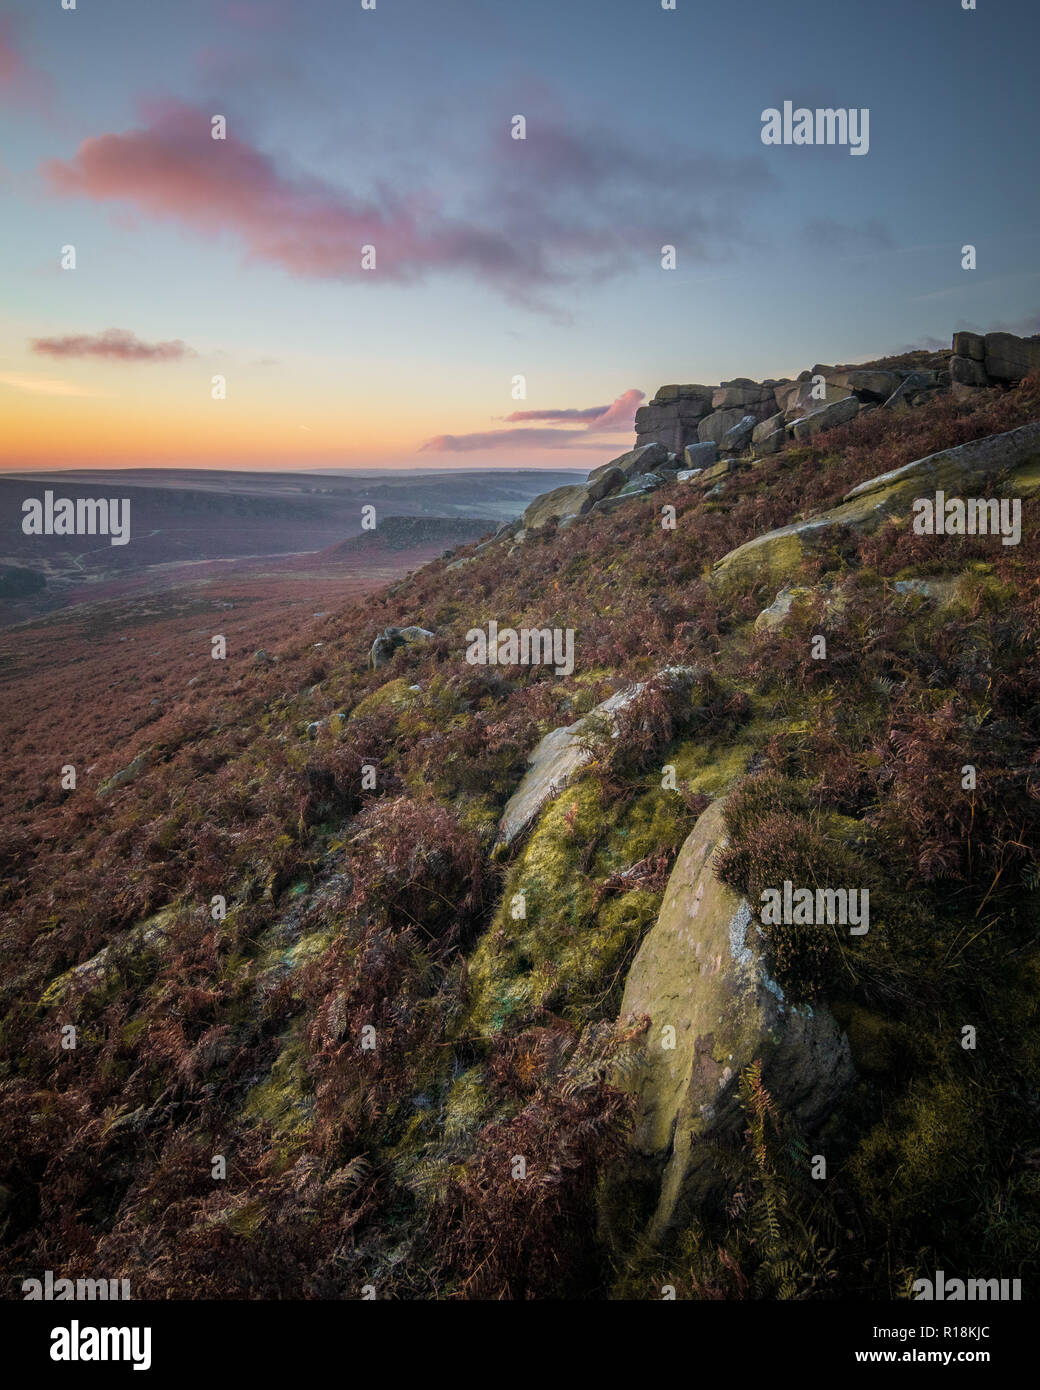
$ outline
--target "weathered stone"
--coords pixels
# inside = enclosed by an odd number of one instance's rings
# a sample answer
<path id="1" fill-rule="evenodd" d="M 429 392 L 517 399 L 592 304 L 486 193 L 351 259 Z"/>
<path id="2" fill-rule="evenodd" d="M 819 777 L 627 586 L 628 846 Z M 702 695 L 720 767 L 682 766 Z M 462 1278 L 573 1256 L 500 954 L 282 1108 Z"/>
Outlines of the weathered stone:
<path id="1" fill-rule="evenodd" d="M 654 491 L 664 485 L 665 479 L 660 473 L 646 473 L 634 475 L 620 490 L 617 496 L 626 496 L 634 494 L 647 493 Z"/>
<path id="2" fill-rule="evenodd" d="M 967 331 L 960 331 L 953 334 L 952 345 L 952 351 L 955 356 L 965 357 L 980 362 L 984 361 L 986 353 L 985 339 L 983 335 Z"/>
<path id="3" fill-rule="evenodd" d="M 592 471 L 588 476 L 586 484 L 594 501 L 609 495 L 623 485 L 626 480 L 626 474 L 621 468 L 613 464 L 606 464 Z"/>
<path id="4" fill-rule="evenodd" d="M 698 485 L 708 486 L 727 476 L 738 468 L 738 462 L 733 456 L 722 459 L 714 465 L 699 471 Z"/>
<path id="5" fill-rule="evenodd" d="M 700 468 L 681 470 L 677 475 L 677 481 L 681 483 L 687 483 L 700 476 L 704 470 Z"/>
<path id="6" fill-rule="evenodd" d="M 678 1218 L 700 1207 L 718 1181 L 709 1142 L 712 1137 L 742 1124 L 738 1096 L 739 1072 L 758 1058 L 763 1060 L 764 1080 L 777 1102 L 807 1128 L 820 1121 L 854 1077 L 848 1043 L 825 1007 L 799 1008 L 790 1005 L 764 965 L 762 937 L 747 903 L 716 879 L 712 870 L 713 854 L 725 845 L 724 799 L 717 799 L 702 813 L 675 862 L 657 921 L 645 937 L 626 979 L 621 1017 L 650 1016 L 642 1073 L 630 1083 L 637 1094 L 637 1112 L 632 1146 L 663 1166 L 660 1198 L 648 1234 L 658 1240 Z M 661 1031 L 667 1024 L 674 1028 L 675 1048 L 660 1047 Z"/>
<path id="7" fill-rule="evenodd" d="M 684 452 L 684 459 L 687 471 L 692 469 L 696 470 L 712 465 L 717 461 L 718 453 L 717 443 L 712 439 L 699 443 L 688 445 Z"/>
<path id="8" fill-rule="evenodd" d="M 713 394 L 711 402 L 713 410 L 741 407 L 745 408 L 759 404 L 764 400 L 773 400 L 773 389 L 751 382 L 733 382 L 722 384 Z"/>
<path id="9" fill-rule="evenodd" d="M 780 451 L 786 442 L 787 436 L 786 429 L 782 427 L 777 429 L 758 442 L 754 447 L 759 456 L 767 456 Z"/>
<path id="10" fill-rule="evenodd" d="M 682 400 L 689 401 L 704 402 L 709 410 L 714 387 L 698 384 L 683 384 L 681 385 L 667 385 L 659 388 L 652 403 L 664 403 Z"/>
<path id="11" fill-rule="evenodd" d="M 985 368 L 988 376 L 1002 380 L 1017 381 L 1034 371 L 1040 370 L 1040 335 L 1024 339 L 1013 334 L 998 332 L 985 334 Z"/>
<path id="12" fill-rule="evenodd" d="M 641 498 L 649 496 L 649 492 L 619 492 L 598 501 L 593 507 L 589 515 L 609 515 L 624 507 L 629 506 Z"/>
<path id="13" fill-rule="evenodd" d="M 592 758 L 581 745 L 581 739 L 590 719 L 596 716 L 611 719 L 643 691 L 646 682 L 638 682 L 624 687 L 596 706 L 592 712 L 569 726 L 558 728 L 545 735 L 530 754 L 527 769 L 517 789 L 509 799 L 503 811 L 498 830 L 497 844 L 509 845 L 529 827 L 546 801 L 560 792 L 580 769 Z M 659 677 L 691 686 L 701 673 L 694 667 L 672 667 L 659 673 Z M 614 502 L 620 499 L 611 498 L 604 501 Z"/>
<path id="14" fill-rule="evenodd" d="M 752 442 L 756 444 L 766 439 L 776 431 L 783 430 L 785 421 L 783 412 L 778 412 L 768 417 L 756 425 L 752 433 Z"/>
<path id="15" fill-rule="evenodd" d="M 901 384 L 901 374 L 894 371 L 858 369 L 845 374 L 844 385 L 859 396 L 870 400 L 882 402 L 888 399 L 892 393 Z"/>
<path id="16" fill-rule="evenodd" d="M 820 433 L 845 423 L 854 418 L 859 413 L 859 401 L 853 396 L 848 396 L 832 402 L 794 422 L 793 431 L 794 437 L 799 440 L 813 437 Z"/>
<path id="17" fill-rule="evenodd" d="M 152 748 L 148 748 L 134 758 L 128 766 L 118 771 L 99 785 L 97 795 L 105 795 L 125 785 L 132 783 L 151 765 L 152 757 Z"/>
<path id="18" fill-rule="evenodd" d="M 921 391 L 932 388 L 937 384 L 933 373 L 921 371 L 915 371 L 907 374 L 892 394 L 884 401 L 884 408 L 892 409 L 900 405 L 908 406 Z"/>
<path id="19" fill-rule="evenodd" d="M 661 443 L 654 442 L 649 444 L 639 445 L 608 463 L 593 470 L 588 474 L 588 482 L 594 482 L 605 476 L 610 476 L 610 470 L 619 470 L 626 480 L 635 474 L 651 471 L 655 468 L 667 464 L 671 452 Z"/>
<path id="20" fill-rule="evenodd" d="M 375 639 L 370 650 L 369 665 L 372 669 L 378 669 L 388 664 L 396 650 L 402 646 L 425 641 L 433 638 L 436 634 L 421 627 L 414 625 L 402 628 L 388 625 Z"/>
<path id="21" fill-rule="evenodd" d="M 754 624 L 754 631 L 771 631 L 782 626 L 789 614 L 793 604 L 812 596 L 813 591 L 810 587 L 785 585 L 776 596 L 772 604 L 758 614 Z"/>
<path id="22" fill-rule="evenodd" d="M 750 414 L 746 414 L 724 434 L 720 442 L 720 452 L 728 451 L 739 452 L 750 444 L 756 423 L 756 417 Z"/>
<path id="23" fill-rule="evenodd" d="M 523 520 L 525 529 L 539 529 L 554 520 L 558 521 L 567 515 L 581 516 L 591 509 L 598 497 L 591 495 L 596 491 L 599 479 L 592 484 L 585 483 L 560 487 L 537 497 L 529 504 L 524 514 Z"/>
<path id="24" fill-rule="evenodd" d="M 119 979 L 120 971 L 130 964 L 140 971 L 148 960 L 156 957 L 168 939 L 170 928 L 176 916 L 176 907 L 166 907 L 149 917 L 103 948 L 88 960 L 67 970 L 52 980 L 38 1002 L 41 1008 L 51 1008 L 63 1004 L 72 995 L 92 995 Z"/>
<path id="25" fill-rule="evenodd" d="M 950 360 L 950 373 L 952 382 L 973 387 L 985 387 L 989 385 L 989 378 L 982 362 L 973 358 L 958 356 L 953 356 Z"/>
<path id="26" fill-rule="evenodd" d="M 658 442 L 680 457 L 687 443 L 696 441 L 698 422 L 710 412 L 712 387 L 672 387 L 661 390 L 680 393 L 665 399 L 657 399 L 636 411 L 635 421 L 637 446 Z"/>
<path id="27" fill-rule="evenodd" d="M 786 403 L 782 408 L 788 422 L 802 418 L 838 401 L 851 398 L 849 390 L 841 386 L 834 386 L 824 382 L 822 386 L 810 380 L 805 382 L 797 383 L 786 399 Z"/>
<path id="28" fill-rule="evenodd" d="M 712 441 L 719 445 L 725 434 L 745 417 L 745 412 L 739 408 L 713 412 L 699 423 L 697 432 L 699 441 Z"/>

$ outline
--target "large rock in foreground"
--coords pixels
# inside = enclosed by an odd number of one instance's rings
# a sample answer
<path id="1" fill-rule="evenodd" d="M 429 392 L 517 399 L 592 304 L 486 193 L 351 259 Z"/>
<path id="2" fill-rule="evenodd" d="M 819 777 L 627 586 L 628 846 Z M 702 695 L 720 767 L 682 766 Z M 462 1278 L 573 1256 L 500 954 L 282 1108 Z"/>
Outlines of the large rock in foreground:
<path id="1" fill-rule="evenodd" d="M 723 798 L 706 808 L 680 852 L 672 872 L 657 921 L 644 940 L 627 977 L 621 1017 L 649 1015 L 644 1067 L 636 1082 L 637 1114 L 633 1143 L 638 1151 L 663 1165 L 660 1200 L 649 1231 L 653 1240 L 705 1200 L 717 1180 L 707 1140 L 721 1130 L 738 1128 L 742 1122 L 738 1096 L 739 1072 L 758 1058 L 763 1060 L 764 1080 L 776 1100 L 803 1126 L 812 1127 L 829 1111 L 854 1075 L 848 1043 L 826 1008 L 793 1008 L 763 967 L 761 937 L 747 904 L 714 877 L 711 858 L 725 842 Z M 674 1048 L 661 1045 L 672 1037 L 666 1030 L 674 1029 Z"/>

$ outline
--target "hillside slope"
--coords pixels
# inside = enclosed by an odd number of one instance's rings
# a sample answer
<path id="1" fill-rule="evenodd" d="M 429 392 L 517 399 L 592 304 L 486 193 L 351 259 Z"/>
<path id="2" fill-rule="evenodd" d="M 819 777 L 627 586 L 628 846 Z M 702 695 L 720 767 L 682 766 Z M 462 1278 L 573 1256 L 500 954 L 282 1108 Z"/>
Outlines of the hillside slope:
<path id="1" fill-rule="evenodd" d="M 956 393 L 925 386 L 914 408 L 869 409 L 821 433 L 788 430 L 761 455 L 749 437 L 703 472 L 666 465 L 652 486 L 608 475 L 613 490 L 431 563 L 393 587 L 266 643 L 263 659 L 200 660 L 201 685 L 182 690 L 147 733 L 62 786 L 59 748 L 2 842 L 0 1212 L 9 1281 L 44 1271 L 129 1277 L 135 1297 L 358 1297 L 371 1284 L 380 1298 L 658 1298 L 669 1283 L 680 1297 L 895 1298 L 935 1270 L 1035 1280 L 1040 1227 L 1039 835 L 1040 571 L 1035 502 L 1040 446 L 1028 432 L 911 477 L 922 497 L 963 477 L 978 498 L 1023 499 L 1020 537 L 914 533 L 908 493 L 887 483 L 856 504 L 852 489 L 930 455 L 1040 422 L 1040 375 Z M 869 931 L 763 919 L 763 894 L 782 885 L 869 890 Z M 467 662 L 488 626 L 572 634 L 573 663 Z M 401 629 L 386 664 L 368 663 L 374 638 Z M 784 527 L 784 535 L 737 564 L 732 552 Z"/>

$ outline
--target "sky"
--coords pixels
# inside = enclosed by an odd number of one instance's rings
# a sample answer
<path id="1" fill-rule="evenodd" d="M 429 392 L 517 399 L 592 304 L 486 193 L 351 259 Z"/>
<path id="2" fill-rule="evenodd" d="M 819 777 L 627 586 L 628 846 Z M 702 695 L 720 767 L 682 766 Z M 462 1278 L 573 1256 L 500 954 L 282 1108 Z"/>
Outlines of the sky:
<path id="1" fill-rule="evenodd" d="M 838 0 L 729 0 L 367 0 L 84 0 L 0 1 L 0 469 L 104 467 L 327 468 L 592 467 L 631 447 L 634 409 L 665 383 L 790 376 L 818 362 L 856 362 L 915 346 L 947 346 L 956 328 L 1040 332 L 1040 190 L 1035 72 L 1040 8 L 1029 0 Z M 869 111 L 869 147 L 763 144 L 763 111 L 793 106 Z M 976 246 L 976 268 L 962 269 L 963 245 Z M 213 139 L 214 117 L 224 117 L 227 138 Z"/>

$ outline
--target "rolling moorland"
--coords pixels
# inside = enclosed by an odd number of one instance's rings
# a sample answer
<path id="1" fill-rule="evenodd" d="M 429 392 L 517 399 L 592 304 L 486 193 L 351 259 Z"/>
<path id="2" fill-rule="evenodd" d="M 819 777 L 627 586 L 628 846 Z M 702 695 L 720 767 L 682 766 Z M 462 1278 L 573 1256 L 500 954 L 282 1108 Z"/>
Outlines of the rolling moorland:
<path id="1" fill-rule="evenodd" d="M 18 709 L 5 696 L 6 799 L 0 855 L 0 1226 L 5 1297 L 42 1272 L 130 1279 L 134 1298 L 347 1298 L 518 1299 L 685 1299 L 903 1297 L 932 1273 L 1019 1279 L 1035 1297 L 1040 1236 L 1040 671 L 1040 569 L 1034 492 L 1040 483 L 1040 372 L 1002 373 L 965 351 L 830 370 L 822 408 L 800 382 L 664 388 L 636 425 L 643 449 L 529 504 L 523 518 L 371 591 L 286 610 L 226 610 L 241 627 L 222 661 L 209 656 L 221 604 L 246 602 L 255 574 L 214 581 L 159 642 L 119 643 L 159 620 L 128 597 L 9 631 Z M 992 535 L 917 534 L 908 522 L 911 497 L 950 494 L 1023 500 L 1019 544 Z M 870 889 L 870 931 L 761 921 L 762 890 L 785 883 Z M 466 662 L 471 633 L 489 625 L 574 631 L 575 669 Z M 99 625 L 89 688 L 64 668 L 54 631 L 89 644 Z"/>
<path id="2" fill-rule="evenodd" d="M 429 559 L 448 526 L 451 539 L 477 534 L 448 525 L 477 517 L 496 521 L 511 518 L 548 484 L 572 482 L 578 474 L 521 469 L 402 472 L 286 473 L 157 469 L 0 474 L 0 626 L 25 621 L 64 607 L 133 593 L 164 592 L 181 582 L 191 582 L 204 564 L 240 567 L 243 562 L 283 557 L 281 570 L 298 568 L 301 559 L 312 573 L 333 559 L 332 577 L 343 572 L 343 552 L 320 556 L 362 532 L 363 506 L 373 507 L 379 521 L 391 517 L 430 521 L 431 533 L 405 537 Z M 24 535 L 24 499 L 42 498 L 48 489 L 56 498 L 129 500 L 131 544 L 113 544 L 108 536 Z"/>

